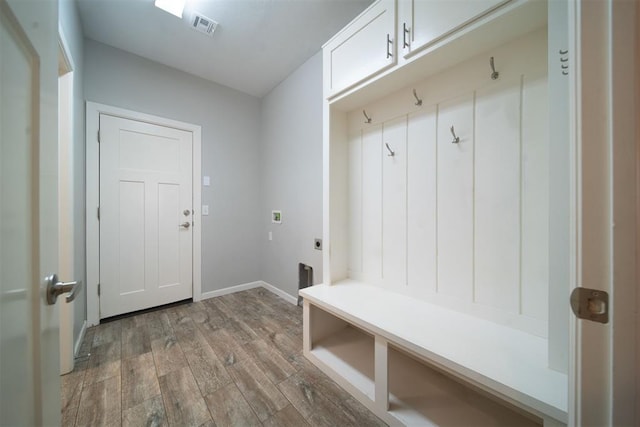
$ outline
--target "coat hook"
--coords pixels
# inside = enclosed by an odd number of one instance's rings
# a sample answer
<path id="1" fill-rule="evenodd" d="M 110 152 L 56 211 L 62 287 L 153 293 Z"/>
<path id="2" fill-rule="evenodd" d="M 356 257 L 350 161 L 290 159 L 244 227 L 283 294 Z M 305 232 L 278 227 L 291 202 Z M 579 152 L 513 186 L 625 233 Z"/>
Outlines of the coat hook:
<path id="1" fill-rule="evenodd" d="M 492 70 L 491 79 L 493 80 L 497 80 L 499 76 L 499 72 L 496 71 L 494 63 L 494 56 L 490 57 L 490 65 Z"/>
<path id="2" fill-rule="evenodd" d="M 559 52 L 560 55 L 564 55 L 568 54 L 568 50 L 564 50 L 560 49 Z"/>
<path id="3" fill-rule="evenodd" d="M 368 116 L 365 110 L 363 110 L 363 114 L 366 119 L 365 123 L 371 123 L 372 119 Z"/>
<path id="4" fill-rule="evenodd" d="M 413 96 L 414 96 L 416 100 L 415 105 L 417 106 L 421 106 L 423 101 L 419 98 L 415 89 L 413 89 Z"/>
<path id="5" fill-rule="evenodd" d="M 457 136 L 456 135 L 454 130 L 454 126 L 451 126 L 450 130 L 452 134 L 454 139 L 453 138 L 452 143 L 458 143 L 460 142 L 460 138 Z"/>
<path id="6" fill-rule="evenodd" d="M 391 157 L 395 156 L 395 152 L 391 149 L 388 143 L 385 143 L 385 145 L 386 147 L 389 152 L 388 156 Z"/>

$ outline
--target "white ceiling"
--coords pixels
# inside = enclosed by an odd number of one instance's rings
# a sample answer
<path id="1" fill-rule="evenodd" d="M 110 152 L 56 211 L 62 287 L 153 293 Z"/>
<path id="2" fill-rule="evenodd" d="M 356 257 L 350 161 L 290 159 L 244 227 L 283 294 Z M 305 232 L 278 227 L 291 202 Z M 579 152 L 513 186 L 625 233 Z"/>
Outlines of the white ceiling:
<path id="1" fill-rule="evenodd" d="M 369 5 L 372 0 L 188 0 L 182 20 L 153 6 L 154 0 L 77 0 L 85 37 L 89 38 L 261 98 L 319 50 L 325 42 Z M 212 38 L 191 29 L 189 19 L 194 10 L 219 23 Z"/>

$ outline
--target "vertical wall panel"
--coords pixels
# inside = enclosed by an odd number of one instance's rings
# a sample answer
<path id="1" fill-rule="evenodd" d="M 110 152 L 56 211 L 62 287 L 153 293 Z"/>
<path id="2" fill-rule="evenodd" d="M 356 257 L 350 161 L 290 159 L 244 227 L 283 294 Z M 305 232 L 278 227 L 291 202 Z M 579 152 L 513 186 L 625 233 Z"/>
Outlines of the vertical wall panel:
<path id="1" fill-rule="evenodd" d="M 438 293 L 463 298 L 467 300 L 472 298 L 473 258 L 473 155 L 474 144 L 473 137 L 473 94 L 468 94 L 439 105 L 437 124 L 437 187 L 438 201 L 437 205 L 438 271 Z M 451 142 L 453 138 L 450 131 L 452 124 L 460 141 L 457 145 Z"/>
<path id="2" fill-rule="evenodd" d="M 180 211 L 180 189 L 178 184 L 167 184 L 159 183 L 158 189 L 158 287 L 180 284 L 180 254 L 179 233 L 183 232 L 189 232 L 189 230 L 182 230 L 179 226 L 180 223 L 190 219 L 183 216 Z"/>
<path id="3" fill-rule="evenodd" d="M 138 291 L 145 289 L 145 205 L 145 182 L 120 181 L 119 190 L 119 263 L 120 267 L 119 290 L 120 295 Z"/>
<path id="4" fill-rule="evenodd" d="M 380 284 L 382 277 L 382 157 L 382 127 L 377 125 L 363 129 L 362 148 L 362 266 L 365 280 Z"/>
<path id="5" fill-rule="evenodd" d="M 362 275 L 362 179 L 363 170 L 362 165 L 362 132 L 359 130 L 351 135 L 348 140 L 349 150 L 349 198 L 349 262 L 348 267 L 351 274 Z"/>
<path id="6" fill-rule="evenodd" d="M 517 313 L 519 309 L 520 281 L 520 144 L 520 118 L 521 114 L 520 101 L 520 79 L 493 85 L 476 93 L 475 121 L 476 125 L 475 140 L 475 227 L 474 247 L 475 261 L 474 293 L 476 302 Z"/>
<path id="7" fill-rule="evenodd" d="M 550 188 L 548 116 L 547 76 L 532 78 L 525 76 L 523 87 L 523 130 L 522 135 L 523 163 L 522 186 L 523 197 L 522 206 L 522 284 L 521 309 L 523 314 L 546 322 L 548 316 L 549 268 L 549 194 Z M 570 249 L 566 246 L 565 252 Z"/>
<path id="8" fill-rule="evenodd" d="M 412 292 L 436 292 L 436 207 L 437 203 L 436 190 L 436 106 L 431 106 L 418 113 L 409 115 L 407 126 L 407 235 L 407 280 Z"/>
<path id="9" fill-rule="evenodd" d="M 382 218 L 383 240 L 383 278 L 386 285 L 394 288 L 406 285 L 407 281 L 407 116 L 387 122 L 383 125 L 383 146 L 382 150 L 383 170 L 383 213 Z M 392 157 L 384 144 L 388 144 L 394 153 Z"/>

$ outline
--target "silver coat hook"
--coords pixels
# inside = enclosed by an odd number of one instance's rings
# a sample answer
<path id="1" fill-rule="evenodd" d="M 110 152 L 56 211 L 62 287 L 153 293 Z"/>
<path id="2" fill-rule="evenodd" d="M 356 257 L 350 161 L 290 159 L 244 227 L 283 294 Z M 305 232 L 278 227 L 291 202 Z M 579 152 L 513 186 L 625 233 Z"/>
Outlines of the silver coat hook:
<path id="1" fill-rule="evenodd" d="M 363 114 L 366 119 L 365 123 L 369 124 L 370 122 L 371 124 L 372 119 L 368 116 L 365 110 L 363 110 Z"/>
<path id="2" fill-rule="evenodd" d="M 568 54 L 568 50 L 564 50 L 560 49 L 559 52 L 560 55 L 564 55 Z"/>
<path id="3" fill-rule="evenodd" d="M 460 138 L 455 134 L 454 126 L 451 126 L 450 130 L 453 136 L 452 144 L 453 143 L 458 143 L 460 142 Z"/>
<path id="4" fill-rule="evenodd" d="M 388 143 L 385 143 L 385 145 L 386 147 L 389 152 L 388 156 L 391 157 L 395 156 L 395 152 L 391 149 Z"/>
<path id="5" fill-rule="evenodd" d="M 413 89 L 413 96 L 414 96 L 416 100 L 415 105 L 417 106 L 421 106 L 423 101 L 419 98 L 415 89 Z"/>
<path id="6" fill-rule="evenodd" d="M 494 56 L 490 57 L 490 64 L 492 72 L 491 77 L 492 80 L 497 80 L 499 76 L 499 72 L 496 71 L 494 63 Z"/>

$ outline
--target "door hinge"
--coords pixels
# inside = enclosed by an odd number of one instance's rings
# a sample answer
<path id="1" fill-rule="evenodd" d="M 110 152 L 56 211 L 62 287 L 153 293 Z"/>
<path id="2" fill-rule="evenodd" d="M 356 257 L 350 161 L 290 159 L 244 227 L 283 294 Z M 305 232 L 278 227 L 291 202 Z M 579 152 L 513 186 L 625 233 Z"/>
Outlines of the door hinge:
<path id="1" fill-rule="evenodd" d="M 101 138 L 100 131 L 98 128 L 97 135 L 97 142 L 99 143 L 101 142 Z"/>
<path id="2" fill-rule="evenodd" d="M 98 296 L 102 295 L 101 294 L 101 289 L 100 284 L 98 284 L 97 289 Z"/>
<path id="3" fill-rule="evenodd" d="M 607 292 L 598 290 L 580 287 L 576 287 L 572 292 L 570 298 L 570 304 L 573 312 L 578 318 L 606 324 L 609 319 L 609 296 Z"/>
<path id="4" fill-rule="evenodd" d="M 100 208 L 98 205 L 97 210 L 97 218 L 99 222 L 100 219 Z"/>

